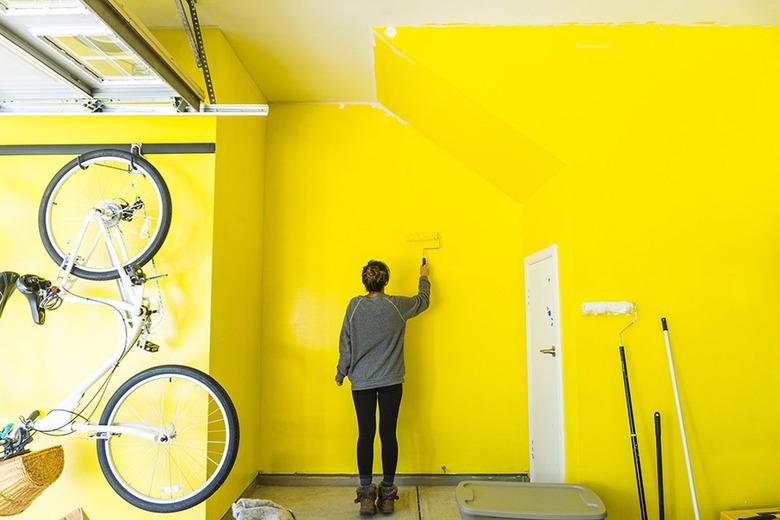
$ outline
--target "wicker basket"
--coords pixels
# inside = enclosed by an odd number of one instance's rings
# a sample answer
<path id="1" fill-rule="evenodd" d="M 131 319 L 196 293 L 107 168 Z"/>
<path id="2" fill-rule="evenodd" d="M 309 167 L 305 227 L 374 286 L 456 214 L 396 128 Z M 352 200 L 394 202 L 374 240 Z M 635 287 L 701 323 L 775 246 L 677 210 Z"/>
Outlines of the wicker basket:
<path id="1" fill-rule="evenodd" d="M 0 462 L 0 516 L 11 516 L 22 512 L 51 484 L 56 481 L 62 472 L 64 464 L 64 455 L 62 446 L 52 447 L 14 457 L 4 461 Z"/>

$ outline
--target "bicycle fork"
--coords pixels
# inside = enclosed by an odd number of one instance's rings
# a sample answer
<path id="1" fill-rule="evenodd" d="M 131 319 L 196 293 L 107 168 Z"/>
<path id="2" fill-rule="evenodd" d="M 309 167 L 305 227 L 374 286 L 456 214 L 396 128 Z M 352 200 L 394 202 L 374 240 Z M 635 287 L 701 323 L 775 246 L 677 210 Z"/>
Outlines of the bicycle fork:
<path id="1" fill-rule="evenodd" d="M 95 434 L 87 437 L 88 439 L 103 440 L 107 440 L 112 436 L 126 434 L 142 438 L 151 441 L 163 444 L 168 442 L 174 438 L 176 434 L 168 429 L 156 428 L 143 424 L 124 423 L 109 425 L 104 425 L 92 423 L 74 423 L 71 427 L 72 431 L 86 432 Z"/>

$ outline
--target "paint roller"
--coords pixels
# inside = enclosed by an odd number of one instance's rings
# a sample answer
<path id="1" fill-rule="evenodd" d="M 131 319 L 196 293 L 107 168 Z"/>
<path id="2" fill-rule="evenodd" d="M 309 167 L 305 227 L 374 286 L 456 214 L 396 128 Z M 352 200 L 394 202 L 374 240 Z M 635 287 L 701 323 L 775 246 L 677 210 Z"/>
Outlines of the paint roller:
<path id="1" fill-rule="evenodd" d="M 619 332 L 619 347 L 622 371 L 629 424 L 633 458 L 635 470 L 640 510 L 642 520 L 647 520 L 648 515 L 641 468 L 634 418 L 626 360 L 625 349 L 623 345 L 622 334 L 638 320 L 638 314 L 634 304 L 627 301 L 618 301 L 616 302 L 587 302 L 582 304 L 582 314 L 587 315 L 633 315 L 634 320 Z"/>
<path id="2" fill-rule="evenodd" d="M 426 265 L 426 251 L 437 249 L 441 248 L 441 238 L 439 234 L 435 232 L 419 232 L 417 233 L 411 233 L 407 235 L 407 241 L 412 242 L 425 243 L 422 249 L 422 264 Z"/>

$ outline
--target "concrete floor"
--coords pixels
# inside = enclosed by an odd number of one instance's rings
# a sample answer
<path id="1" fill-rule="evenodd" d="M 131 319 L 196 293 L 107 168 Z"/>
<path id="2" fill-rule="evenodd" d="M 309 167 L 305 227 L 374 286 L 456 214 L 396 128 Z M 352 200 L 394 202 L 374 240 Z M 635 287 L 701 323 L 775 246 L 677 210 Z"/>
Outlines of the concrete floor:
<path id="1" fill-rule="evenodd" d="M 359 515 L 359 504 L 353 503 L 356 495 L 354 488 L 343 486 L 316 486 L 308 487 L 292 486 L 258 486 L 250 497 L 269 500 L 291 511 L 297 520 L 333 520 L 366 519 Z M 395 504 L 395 511 L 391 516 L 393 520 L 461 520 L 455 497 L 455 488 L 447 486 L 424 487 L 420 486 L 401 486 L 398 491 L 399 499 Z M 390 518 L 390 515 L 377 514 L 376 518 Z"/>
<path id="2" fill-rule="evenodd" d="M 359 515 L 359 504 L 355 503 L 357 481 L 356 477 L 317 477 L 297 476 L 277 477 L 260 475 L 255 483 L 242 496 L 246 498 L 252 498 L 269 500 L 291 511 L 297 520 L 343 520 L 372 518 Z M 475 477 L 471 476 L 442 478 L 437 477 L 397 478 L 399 499 L 395 503 L 395 512 L 391 515 L 378 514 L 373 518 L 399 520 L 462 520 L 455 496 L 458 481 Z M 504 476 L 500 480 L 528 481 L 526 475 Z M 234 518 L 232 512 L 227 512 L 222 520 L 230 520 Z"/>

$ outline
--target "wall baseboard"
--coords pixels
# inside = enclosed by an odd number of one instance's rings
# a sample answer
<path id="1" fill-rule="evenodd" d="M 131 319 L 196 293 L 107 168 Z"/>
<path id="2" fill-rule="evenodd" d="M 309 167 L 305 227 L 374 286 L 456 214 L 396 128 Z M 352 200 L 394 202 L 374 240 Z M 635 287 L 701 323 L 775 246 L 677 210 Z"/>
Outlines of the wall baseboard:
<path id="1" fill-rule="evenodd" d="M 355 486 L 358 481 L 358 474 L 268 474 L 260 472 L 253 483 L 253 487 L 268 486 L 287 486 L 292 487 L 299 486 L 303 487 L 310 486 Z M 459 482 L 466 480 L 488 480 L 522 482 L 530 482 L 529 476 L 526 472 L 516 474 L 396 474 L 395 483 L 399 486 L 457 486 Z M 382 474 L 374 476 L 375 482 L 380 482 Z"/>

